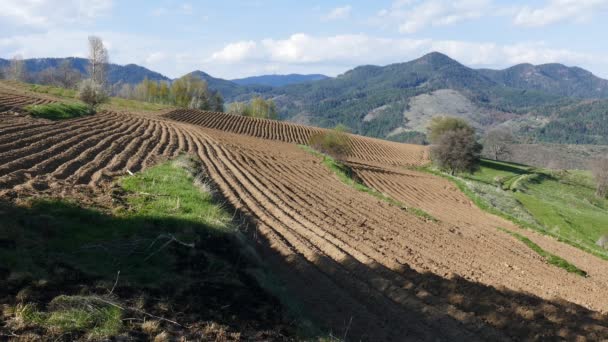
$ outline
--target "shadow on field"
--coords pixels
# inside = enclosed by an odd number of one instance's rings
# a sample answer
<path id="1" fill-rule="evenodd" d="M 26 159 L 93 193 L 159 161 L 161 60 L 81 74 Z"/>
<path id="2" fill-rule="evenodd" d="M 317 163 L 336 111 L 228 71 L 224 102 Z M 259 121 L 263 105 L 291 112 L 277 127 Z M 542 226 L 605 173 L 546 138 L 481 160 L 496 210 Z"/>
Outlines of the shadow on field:
<path id="1" fill-rule="evenodd" d="M 596 341 L 608 338 L 608 316 L 563 300 L 546 300 L 531 294 L 513 291 L 505 288 L 500 289 L 467 280 L 458 276 L 447 279 L 431 273 L 420 273 L 406 266 L 396 272 L 381 265 L 365 265 L 351 258 L 337 262 L 325 256 L 317 255 L 314 263 L 304 261 L 302 257 L 294 256 L 286 259 L 267 248 L 268 241 L 260 240 L 267 260 L 272 260 L 276 268 L 283 271 L 278 275 L 284 278 L 292 292 L 296 293 L 305 307 L 333 336 L 350 341 L 408 341 L 412 340 L 431 341 L 469 341 L 584 340 Z"/>
<path id="2" fill-rule="evenodd" d="M 516 174 L 521 175 L 531 173 L 524 168 L 529 168 L 529 166 L 509 162 L 509 164 L 505 162 L 485 159 L 481 159 L 479 166 L 497 170 Z M 521 167 L 515 167 L 519 165 Z M 508 165 L 510 164 L 514 166 Z"/>
<path id="3" fill-rule="evenodd" d="M 31 340 L 48 340 L 61 341 L 86 340 L 88 331 L 81 329 L 63 330 L 51 329 L 36 318 L 18 317 L 13 308 L 35 307 L 43 313 L 52 311 L 52 300 L 62 295 L 106 298 L 128 310 L 122 312 L 121 337 L 130 340 L 153 340 L 156 334 L 167 331 L 167 338 L 198 340 L 203 336 L 212 340 L 217 337 L 232 341 L 238 334 L 241 339 L 282 341 L 292 334 L 294 329 L 277 299 L 259 286 L 251 271 L 259 267 L 237 242 L 233 234 L 218 232 L 199 223 L 181 220 L 143 216 L 127 219 L 61 201 L 36 200 L 28 208 L 0 201 L 0 310 L 0 318 L 0 338 L 26 336 Z M 161 320 L 155 331 L 147 331 L 141 323 L 147 320 L 160 321 L 154 317 L 160 317 L 180 323 L 176 324 Z M 194 243 L 193 248 L 169 241 L 168 234 L 183 242 Z"/>
<path id="4" fill-rule="evenodd" d="M 116 270 L 122 272 L 114 294 L 125 307 L 140 305 L 148 313 L 178 321 L 187 327 L 163 324 L 162 328 L 175 337 L 180 336 L 195 339 L 206 334 L 201 322 L 218 322 L 241 334 L 241 340 L 291 341 L 293 322 L 285 322 L 286 316 L 278 299 L 259 287 L 249 270 L 256 267 L 232 239 L 224 234 L 211 233 L 208 228 L 188 221 L 145 217 L 125 220 L 67 203 L 40 201 L 27 208 L 0 203 L 0 303 L 9 306 L 31 301 L 43 308 L 57 295 L 107 295 L 116 279 Z M 287 288 L 292 301 L 298 302 L 303 313 L 339 339 L 350 341 L 391 341 L 428 340 L 463 341 L 488 340 L 600 340 L 608 338 L 608 317 L 565 301 L 542 299 L 533 295 L 483 285 L 455 276 L 448 279 L 429 273 L 420 273 L 406 266 L 395 271 L 378 264 L 368 265 L 351 258 L 338 261 L 317 254 L 311 263 L 300 254 L 280 255 L 261 234 L 252 235 L 261 254 Z M 147 247 L 160 235 L 168 233 L 196 244 L 192 249 L 173 243 L 156 253 Z M 124 321 L 126 333 L 130 339 L 145 339 L 147 335 L 137 323 Z M 6 320 L 0 324 L 0 335 L 24 333 L 10 327 Z M 73 340 L 85 336 L 77 331 L 60 336 L 59 340 Z"/>

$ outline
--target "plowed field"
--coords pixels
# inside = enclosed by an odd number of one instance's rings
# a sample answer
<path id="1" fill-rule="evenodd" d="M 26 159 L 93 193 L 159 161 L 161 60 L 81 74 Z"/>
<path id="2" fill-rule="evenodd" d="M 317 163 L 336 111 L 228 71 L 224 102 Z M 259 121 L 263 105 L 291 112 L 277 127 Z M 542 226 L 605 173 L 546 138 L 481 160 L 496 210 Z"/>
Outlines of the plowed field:
<path id="1" fill-rule="evenodd" d="M 226 200 L 254 223 L 250 233 L 265 257 L 308 311 L 335 334 L 348 340 L 392 341 L 415 340 L 531 340 L 535 339 L 598 340 L 608 337 L 608 299 L 604 275 L 606 263 L 589 256 L 590 264 L 577 265 L 590 273 L 591 277 L 583 278 L 548 264 L 525 245 L 493 227 L 504 222 L 481 212 L 444 180 L 431 176 L 396 168 L 427 163 L 425 148 L 352 136 L 353 154 L 349 160 L 368 184 L 435 215 L 440 222 L 428 221 L 344 184 L 315 157 L 297 147 L 294 143 L 305 143 L 315 128 L 197 111 L 174 111 L 162 117 L 106 112 L 94 116 L 58 122 L 51 122 L 12 115 L 0 115 L 0 194 L 7 197 L 44 193 L 69 195 L 71 189 L 82 187 L 96 193 L 115 176 L 142 169 L 160 159 L 186 152 L 199 156 L 209 176 L 218 186 Z"/>

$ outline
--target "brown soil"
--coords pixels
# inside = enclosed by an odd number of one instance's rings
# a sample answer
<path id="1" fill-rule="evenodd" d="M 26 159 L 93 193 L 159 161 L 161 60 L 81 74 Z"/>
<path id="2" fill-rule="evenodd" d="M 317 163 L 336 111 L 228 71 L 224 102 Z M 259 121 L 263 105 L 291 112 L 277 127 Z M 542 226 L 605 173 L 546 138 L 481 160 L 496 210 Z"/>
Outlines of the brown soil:
<path id="1" fill-rule="evenodd" d="M 606 262 L 552 240 L 542 241 L 541 246 L 558 254 L 571 253 L 567 258 L 592 276 L 583 278 L 550 265 L 519 241 L 497 230 L 496 226 L 514 228 L 509 223 L 480 211 L 450 183 L 440 178 L 396 167 L 426 164 L 428 152 L 424 147 L 393 143 L 351 135 L 353 153 L 347 160 L 366 183 L 406 203 L 424 209 L 439 218 L 440 222 L 430 222 L 345 185 L 315 157 L 298 148 L 294 143 L 304 143 L 316 128 L 209 112 L 179 110 L 154 118 L 134 114 L 105 112 L 92 117 L 52 123 L 11 116 L 0 116 L 0 195 L 14 197 L 47 194 L 70 196 L 84 188 L 99 195 L 113 177 L 145 168 L 161 158 L 170 158 L 183 151 L 199 156 L 209 174 L 228 202 L 256 224 L 250 234 L 261 251 L 309 312 L 336 335 L 350 340 L 391 341 L 414 340 L 586 340 L 608 339 Z"/>

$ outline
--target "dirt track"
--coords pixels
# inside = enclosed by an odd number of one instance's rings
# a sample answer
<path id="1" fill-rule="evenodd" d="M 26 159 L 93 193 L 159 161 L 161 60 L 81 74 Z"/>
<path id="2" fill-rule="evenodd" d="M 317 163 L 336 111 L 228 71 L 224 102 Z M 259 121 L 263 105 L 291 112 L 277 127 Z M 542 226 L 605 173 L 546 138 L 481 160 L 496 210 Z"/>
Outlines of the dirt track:
<path id="1" fill-rule="evenodd" d="M 440 219 L 438 223 L 427 221 L 343 184 L 315 157 L 303 151 L 292 143 L 304 143 L 313 128 L 196 111 L 175 111 L 163 118 L 105 112 L 92 117 L 54 123 L 11 115 L 0 116 L 0 193 L 7 197 L 40 193 L 67 194 L 74 188 L 100 189 L 115 176 L 137 171 L 155 163 L 158 159 L 188 152 L 199 156 L 211 177 L 231 204 L 249 216 L 257 228 L 250 233 L 259 243 L 260 249 L 311 313 L 339 336 L 355 340 L 498 340 L 545 339 L 608 338 L 608 300 L 602 271 L 589 269 L 607 265 L 592 258 L 589 265 L 577 265 L 593 275 L 586 279 L 549 265 L 522 243 L 495 229 L 498 219 L 479 211 L 445 181 L 429 175 L 399 170 L 397 166 L 419 165 L 426 162 L 425 148 L 352 136 L 353 156 L 348 160 L 359 167 L 362 178 L 371 185 L 417 207 L 427 210 Z"/>

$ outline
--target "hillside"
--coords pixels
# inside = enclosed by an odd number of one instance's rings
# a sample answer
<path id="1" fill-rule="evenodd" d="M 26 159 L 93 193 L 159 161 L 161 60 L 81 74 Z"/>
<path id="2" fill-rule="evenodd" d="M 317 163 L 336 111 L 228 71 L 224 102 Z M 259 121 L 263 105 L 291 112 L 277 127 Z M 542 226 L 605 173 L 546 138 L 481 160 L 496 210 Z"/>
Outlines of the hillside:
<path id="1" fill-rule="evenodd" d="M 541 65 L 521 64 L 502 70 L 498 70 L 482 69 L 478 70 L 481 74 L 504 86 L 521 89 L 536 90 L 551 94 L 569 97 L 592 98 L 604 98 L 608 97 L 608 80 L 601 79 L 590 72 L 578 67 L 568 67 L 561 64 L 554 63 Z"/>
<path id="2" fill-rule="evenodd" d="M 290 74 L 286 75 L 267 75 L 255 76 L 230 80 L 233 82 L 240 85 L 263 85 L 275 87 L 279 87 L 292 84 L 305 83 L 307 82 L 316 81 L 329 78 L 327 76 L 319 74 L 302 75 L 300 74 Z"/>
<path id="3" fill-rule="evenodd" d="M 135 64 L 122 65 L 114 64 L 109 64 L 108 71 L 108 82 L 111 84 L 123 83 L 132 84 L 138 84 L 146 78 L 157 81 L 169 81 L 169 78 L 161 74 Z M 28 73 L 35 74 L 40 72 L 48 68 L 55 68 L 65 61 L 69 61 L 74 69 L 86 76 L 87 72 L 88 59 L 83 58 L 69 57 L 67 58 L 37 58 L 24 60 L 26 69 Z M 0 58 L 0 67 L 6 67 L 11 61 Z"/>
<path id="4" fill-rule="evenodd" d="M 44 334 L 59 339 L 151 339 L 160 334 L 166 340 L 224 336 L 224 340 L 311 340 L 296 334 L 300 319 L 286 314 L 290 310 L 307 314 L 322 331 L 363 341 L 442 340 L 527 340 L 537 338 L 574 340 L 580 336 L 599 341 L 608 337 L 608 299 L 603 294 L 608 284 L 608 268 L 600 250 L 591 254 L 574 246 L 579 239 L 587 246 L 601 231 L 607 203 L 588 203 L 589 186 L 568 178 L 547 178 L 535 192 L 530 186 L 531 208 L 537 207 L 538 199 L 551 201 L 553 211 L 573 200 L 576 206 L 557 221 L 543 221 L 543 211 L 533 212 L 541 227 L 528 230 L 505 218 L 483 211 L 451 181 L 422 168 L 429 163 L 428 148 L 348 134 L 351 151 L 339 162 L 300 145 L 323 129 L 290 123 L 194 110 L 172 109 L 148 113 L 106 110 L 74 119 L 51 121 L 30 117 L 26 105 L 62 102 L 62 98 L 36 93 L 0 81 L 0 193 L 5 220 L 0 235 L 0 256 L 9 261 L 0 266 L 0 303 L 3 308 L 0 333 L 39 337 Z M 500 180 L 513 185 L 533 170 L 506 165 L 483 169 L 475 176 L 484 181 Z M 575 219 L 578 206 L 595 215 L 592 227 L 571 237 L 566 228 L 583 223 Z M 546 187 L 572 193 L 572 197 L 548 196 Z"/>
<path id="5" fill-rule="evenodd" d="M 423 143 L 425 127 L 432 116 L 447 115 L 462 117 L 470 121 L 480 132 L 498 125 L 509 128 L 526 141 L 549 143 L 607 144 L 608 129 L 603 119 L 607 114 L 608 82 L 583 69 L 555 64 L 538 65 L 522 64 L 504 70 L 472 69 L 442 54 L 434 52 L 412 61 L 384 66 L 360 66 L 334 78 L 313 79 L 319 75 L 270 75 L 230 81 L 212 76 L 202 71 L 195 71 L 188 74 L 205 80 L 211 89 L 219 91 L 227 102 L 246 101 L 257 95 L 274 99 L 279 110 L 280 119 L 323 127 L 332 127 L 338 124 L 345 124 L 355 133 L 397 141 Z M 110 82 L 136 83 L 147 77 L 153 80 L 170 80 L 164 76 L 135 65 L 120 66 L 110 65 Z M 26 60 L 27 69 L 38 71 L 58 64 L 62 59 L 47 59 Z M 74 67 L 84 73 L 86 63 L 84 59 L 72 58 Z M 7 60 L 0 60 L 0 65 L 7 64 Z M 304 83 L 289 83 L 306 80 Z"/>

